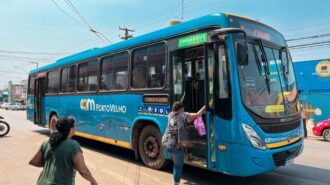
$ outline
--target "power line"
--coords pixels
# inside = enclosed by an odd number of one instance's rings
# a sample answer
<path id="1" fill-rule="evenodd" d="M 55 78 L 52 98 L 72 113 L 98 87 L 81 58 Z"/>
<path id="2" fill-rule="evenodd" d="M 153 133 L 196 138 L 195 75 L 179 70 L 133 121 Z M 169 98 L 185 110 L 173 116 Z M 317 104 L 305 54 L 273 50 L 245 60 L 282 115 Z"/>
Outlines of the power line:
<path id="1" fill-rule="evenodd" d="M 36 61 L 36 60 L 40 62 L 41 63 L 49 63 L 53 60 L 49 58 L 37 58 L 27 57 L 15 55 L 10 55 L 0 54 L 0 58 L 2 58 L 10 60 L 15 60 L 26 63 L 30 63 L 32 61 Z M 26 61 L 23 61 L 24 60 Z"/>
<path id="2" fill-rule="evenodd" d="M 83 23 L 82 23 L 77 19 L 72 16 L 72 15 L 65 11 L 53 0 L 51 0 L 58 9 L 63 13 L 68 16 L 73 20 L 79 24 L 83 25 Z"/>
<path id="3" fill-rule="evenodd" d="M 326 25 L 330 25 L 330 22 L 326 22 L 317 24 L 311 25 L 309 25 L 305 26 L 292 29 L 286 30 L 283 31 L 283 33 L 293 32 L 295 31 L 299 31 L 312 28 L 315 27 L 323 26 Z"/>
<path id="4" fill-rule="evenodd" d="M 0 50 L 0 53 L 6 53 L 21 54 L 36 55 L 65 55 L 69 53 L 45 53 L 39 52 L 41 53 L 37 52 L 34 52 L 20 51 L 2 50 Z"/>
<path id="5" fill-rule="evenodd" d="M 162 17 L 168 15 L 173 16 L 174 13 L 178 12 L 178 8 L 180 7 L 181 3 L 180 3 L 174 8 L 166 8 L 172 10 L 170 11 L 166 10 L 166 11 L 159 12 L 155 14 L 146 16 L 142 16 L 139 18 L 135 17 L 130 21 L 129 22 L 127 26 L 133 27 L 131 26 L 140 25 L 137 27 L 142 27 L 142 25 L 146 25 L 146 23 L 155 21 L 159 21 L 159 17 Z M 82 49 L 81 44 L 88 45 L 93 45 L 92 43 L 90 44 L 88 42 L 93 40 L 95 39 L 91 38 L 90 39 L 83 41 L 70 47 L 63 50 L 61 51 L 66 51 L 75 49 L 76 45 L 78 45 L 80 49 L 81 47 Z M 117 32 L 117 28 L 112 28 L 112 29 L 101 33 L 105 34 L 112 33 L 111 35 L 107 35 L 110 36 L 116 36 L 117 34 L 113 32 Z M 203 2 L 197 2 L 200 0 L 196 0 L 189 3 L 189 5 L 192 5 L 201 3 Z M 148 21 L 143 21 L 141 25 L 141 22 L 138 20 L 142 20 L 140 19 L 146 20 Z M 154 25 L 156 24 L 152 24 L 150 25 Z M 94 46 L 89 46 L 92 47 Z M 159 22 L 158 23 L 159 25 Z M 94 43 L 95 45 L 95 42 Z"/>
<path id="6" fill-rule="evenodd" d="M 70 0 L 65 0 L 65 1 L 71 9 L 89 29 L 92 32 L 98 37 L 102 40 L 107 42 L 110 43 L 112 42 L 108 39 L 101 33 L 92 28 L 92 27 L 87 21 L 79 12 L 71 2 Z"/>
<path id="7" fill-rule="evenodd" d="M 15 71 L 10 71 L 0 70 L 0 73 L 6 73 L 11 74 Z M 27 73 L 19 72 L 15 72 L 15 74 L 25 74 Z"/>
<path id="8" fill-rule="evenodd" d="M 288 39 L 285 41 L 290 42 L 292 41 L 303 40 L 307 39 L 316 38 L 326 37 L 330 36 L 330 33 L 325 34 L 315 35 L 303 37 L 298 38 Z"/>
<path id="9" fill-rule="evenodd" d="M 325 41 L 321 42 L 318 42 L 306 44 L 295 45 L 293 46 L 289 46 L 289 49 L 300 49 L 314 47 L 326 46 L 330 45 L 330 41 Z"/>
<path id="10" fill-rule="evenodd" d="M 147 16 L 141 16 L 141 18 L 136 18 L 132 19 L 131 23 L 126 26 L 131 27 L 133 26 L 136 28 L 136 29 L 141 27 L 145 29 L 147 24 L 147 27 L 157 25 L 163 25 L 160 27 L 164 27 L 164 24 L 160 24 L 159 18 L 167 15 L 172 17 L 175 13 L 181 13 L 179 9 L 181 2 L 174 8 L 169 8 L 165 11 L 159 12 L 155 14 Z M 195 0 L 188 3 L 186 3 L 185 8 L 186 6 L 188 11 L 186 11 L 186 7 L 184 13 L 186 17 L 186 15 L 191 13 L 198 9 L 198 10 L 203 9 L 207 10 L 205 9 L 210 8 L 210 4 L 206 4 L 201 0 Z M 86 48 L 95 47 L 95 45 L 99 42 L 95 42 L 93 38 L 83 41 L 61 51 L 71 51 L 76 52 L 77 50 L 81 50 L 81 48 Z M 106 36 L 113 37 L 118 35 L 114 32 L 118 31 L 115 28 L 104 32 L 101 33 L 108 35 Z M 212 5 L 217 5 L 220 3 L 218 2 L 214 3 L 211 4 Z M 147 20 L 142 22 L 138 20 L 140 19 Z M 224 2 L 228 0 L 223 0 L 219 2 Z M 156 23 L 152 23 L 156 21 L 158 22 Z M 204 6 L 199 6 L 201 5 L 206 5 Z M 133 25 L 137 25 L 139 26 L 135 26 Z M 107 34 L 110 33 L 111 35 Z"/>

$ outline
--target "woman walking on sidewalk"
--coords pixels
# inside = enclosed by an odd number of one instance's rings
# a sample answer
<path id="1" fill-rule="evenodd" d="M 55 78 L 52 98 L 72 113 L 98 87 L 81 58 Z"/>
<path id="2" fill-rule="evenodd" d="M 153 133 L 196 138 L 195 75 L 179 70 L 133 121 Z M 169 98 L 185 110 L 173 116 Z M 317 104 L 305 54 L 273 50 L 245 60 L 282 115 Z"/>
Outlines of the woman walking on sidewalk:
<path id="1" fill-rule="evenodd" d="M 56 126 L 57 130 L 51 133 L 49 140 L 44 141 L 41 146 L 37 152 L 32 158 L 28 164 L 38 167 L 44 167 L 37 181 L 37 185 L 75 185 L 75 176 L 76 170 L 80 173 L 82 177 L 91 182 L 91 185 L 97 185 L 96 181 L 90 172 L 85 163 L 82 151 L 78 142 L 70 138 L 74 135 L 76 130 L 75 126 L 75 122 L 73 118 L 66 117 L 68 118 L 60 119 L 58 120 Z"/>

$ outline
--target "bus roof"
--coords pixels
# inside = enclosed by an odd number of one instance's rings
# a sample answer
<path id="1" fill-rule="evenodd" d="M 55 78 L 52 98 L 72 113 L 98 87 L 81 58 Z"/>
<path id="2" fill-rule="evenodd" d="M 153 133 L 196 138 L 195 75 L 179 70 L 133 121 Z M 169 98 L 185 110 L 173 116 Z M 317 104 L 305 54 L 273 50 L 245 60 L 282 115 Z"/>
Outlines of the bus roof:
<path id="1" fill-rule="evenodd" d="M 172 26 L 165 28 L 149 33 L 124 41 L 113 44 L 100 48 L 92 48 L 57 60 L 56 62 L 33 70 L 32 70 L 29 75 L 53 69 L 66 65 L 81 61 L 87 60 L 115 52 L 144 44 L 171 37 L 187 32 L 201 29 L 214 26 L 218 26 L 224 28 L 230 27 L 229 26 L 227 19 L 228 16 L 234 16 L 249 20 L 258 22 L 265 25 L 269 27 L 269 26 L 257 20 L 229 13 L 217 13 L 208 15 L 185 22 Z"/>
<path id="2" fill-rule="evenodd" d="M 73 63 L 80 61 L 91 59 L 109 53 L 118 51 L 147 43 L 171 37 L 186 32 L 200 29 L 212 26 L 228 27 L 227 16 L 223 13 L 214 14 L 208 15 L 195 19 L 172 26 L 159 30 L 143 35 L 124 41 L 109 45 L 102 48 L 94 48 L 83 51 L 79 53 L 68 56 L 58 60 L 54 63 L 32 70 L 29 74 L 36 74 L 36 73 L 56 68 L 65 65 Z"/>

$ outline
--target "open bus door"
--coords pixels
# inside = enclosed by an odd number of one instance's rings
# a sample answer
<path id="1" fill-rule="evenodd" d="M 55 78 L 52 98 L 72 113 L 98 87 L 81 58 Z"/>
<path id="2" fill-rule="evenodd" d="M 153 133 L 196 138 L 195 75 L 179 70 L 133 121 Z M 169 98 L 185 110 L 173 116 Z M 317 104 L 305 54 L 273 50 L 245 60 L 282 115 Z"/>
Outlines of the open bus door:
<path id="1" fill-rule="evenodd" d="M 45 76 L 41 76 L 41 77 L 35 79 L 35 86 L 34 109 L 34 123 L 38 125 L 41 125 L 42 123 L 42 110 L 43 98 L 45 94 Z"/>
<path id="2" fill-rule="evenodd" d="M 208 78 L 209 74 L 207 65 L 209 57 L 207 53 L 213 54 L 213 48 L 211 52 L 207 52 L 209 45 L 199 46 L 191 48 L 177 50 L 171 53 L 171 62 L 172 72 L 171 77 L 173 94 L 172 100 L 173 102 L 182 100 L 186 111 L 189 112 L 196 112 L 205 105 L 208 104 L 210 97 L 214 97 L 208 93 L 210 93 L 210 88 L 213 88 L 213 83 L 211 87 L 210 87 Z M 205 136 L 200 136 L 191 122 L 189 127 L 190 135 L 194 143 L 194 147 L 186 151 L 185 163 L 204 168 L 213 168 L 215 164 L 215 159 L 212 161 L 213 141 L 211 141 L 211 135 L 213 131 L 213 113 L 210 112 L 210 108 L 208 108 L 203 118 L 207 132 Z M 213 59 L 210 63 L 214 64 Z M 213 80 L 213 73 L 212 75 L 211 74 Z"/>

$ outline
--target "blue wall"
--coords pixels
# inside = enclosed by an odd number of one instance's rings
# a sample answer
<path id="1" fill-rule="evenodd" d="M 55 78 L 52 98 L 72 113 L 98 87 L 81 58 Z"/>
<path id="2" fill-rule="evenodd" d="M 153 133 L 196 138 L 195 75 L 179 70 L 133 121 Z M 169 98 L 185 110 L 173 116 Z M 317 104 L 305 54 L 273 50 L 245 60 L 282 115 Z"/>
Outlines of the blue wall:
<path id="1" fill-rule="evenodd" d="M 321 59 L 323 60 L 318 60 L 295 62 L 293 63 L 296 76 L 297 80 L 298 88 L 300 92 L 300 99 L 303 105 L 309 109 L 318 108 L 322 110 L 322 115 L 315 115 L 311 114 L 312 117 L 316 122 L 321 120 L 330 119 L 330 59 Z"/>

